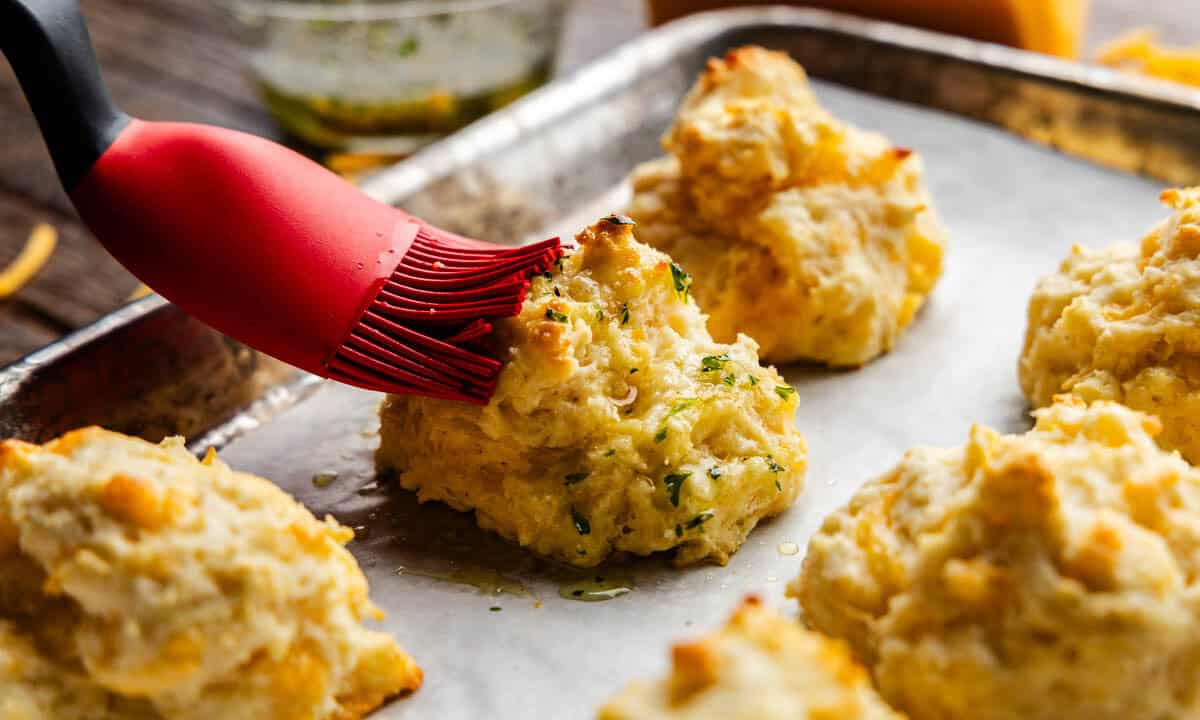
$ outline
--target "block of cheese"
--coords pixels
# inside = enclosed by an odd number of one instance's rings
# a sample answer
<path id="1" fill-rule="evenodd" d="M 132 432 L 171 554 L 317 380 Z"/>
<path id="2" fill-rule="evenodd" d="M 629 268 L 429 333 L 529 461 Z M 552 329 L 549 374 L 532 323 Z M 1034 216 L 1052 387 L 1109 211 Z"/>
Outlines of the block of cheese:
<path id="1" fill-rule="evenodd" d="M 813 6 L 906 24 L 938 31 L 1064 57 L 1077 57 L 1081 46 L 1088 0 L 905 0 L 793 0 L 784 4 Z M 762 3 L 733 0 L 648 0 L 651 21 L 658 24 L 692 12 Z"/>

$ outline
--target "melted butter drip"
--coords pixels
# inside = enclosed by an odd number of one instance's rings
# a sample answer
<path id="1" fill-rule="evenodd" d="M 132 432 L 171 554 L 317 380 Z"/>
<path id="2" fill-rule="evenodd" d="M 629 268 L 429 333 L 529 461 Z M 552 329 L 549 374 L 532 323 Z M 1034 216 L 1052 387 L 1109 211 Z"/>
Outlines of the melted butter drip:
<path id="1" fill-rule="evenodd" d="M 423 577 L 446 582 L 474 587 L 485 595 L 493 596 L 505 594 L 526 598 L 534 598 L 533 593 L 519 580 L 505 575 L 494 569 L 482 567 L 470 567 L 458 568 L 445 572 L 437 572 L 401 567 L 396 570 L 397 574 Z"/>
<path id="2" fill-rule="evenodd" d="M 340 473 L 333 471 L 325 471 L 313 475 L 312 480 L 312 484 L 318 488 L 324 488 L 328 487 L 338 479 Z"/>
<path id="3" fill-rule="evenodd" d="M 597 575 L 580 580 L 565 583 L 559 586 L 559 595 L 565 599 L 583 602 L 598 602 L 611 600 L 634 591 L 635 585 L 631 578 L 618 575 Z"/>
<path id="4" fill-rule="evenodd" d="M 367 526 L 368 537 L 350 547 L 361 559 L 376 562 L 399 575 L 410 575 L 474 588 L 487 597 L 506 595 L 533 600 L 534 608 L 539 607 L 546 593 L 557 587 L 559 596 L 573 601 L 590 602 L 606 601 L 629 593 L 636 588 L 633 578 L 644 572 L 659 574 L 664 564 L 664 556 L 632 560 L 618 568 L 603 567 L 585 570 L 544 559 L 477 526 L 471 513 L 457 512 L 439 503 L 420 504 L 415 494 L 398 488 L 394 479 L 378 476 L 375 481 L 353 493 L 351 487 L 330 506 L 314 508 L 318 512 L 335 512 L 341 522 L 351 526 Z"/>

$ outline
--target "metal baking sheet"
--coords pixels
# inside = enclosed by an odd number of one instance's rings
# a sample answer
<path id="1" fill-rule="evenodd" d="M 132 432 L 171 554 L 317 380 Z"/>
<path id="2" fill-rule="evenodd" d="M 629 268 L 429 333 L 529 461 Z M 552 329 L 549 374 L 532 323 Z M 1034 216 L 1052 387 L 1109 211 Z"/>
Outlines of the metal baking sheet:
<path id="1" fill-rule="evenodd" d="M 804 544 L 823 516 L 915 444 L 960 444 L 975 421 L 1014 432 L 1028 426 L 1015 375 L 1027 297 L 1038 276 L 1051 270 L 1074 242 L 1097 245 L 1134 240 L 1165 213 L 1155 199 L 1164 182 L 1183 183 L 1200 179 L 1200 95 L 1014 51 L 815 11 L 768 9 L 704 15 L 660 30 L 369 181 L 367 190 L 449 227 L 501 242 L 568 233 L 625 203 L 623 178 L 636 163 L 658 155 L 657 139 L 706 58 L 748 42 L 790 51 L 817 78 L 816 93 L 837 115 L 923 153 L 932 194 L 950 235 L 945 274 L 926 307 L 892 353 L 855 372 L 834 372 L 804 365 L 781 368 L 802 398 L 796 421 L 811 449 L 806 491 L 794 509 L 757 529 L 728 565 L 673 569 L 657 557 L 577 573 L 548 564 L 475 528 L 470 517 L 394 490 L 373 474 L 377 396 L 305 377 L 215 334 L 158 299 L 144 300 L 0 373 L 0 433 L 37 440 L 81 424 L 98 423 L 153 438 L 184 431 L 197 449 L 215 443 L 233 465 L 271 478 L 319 514 L 330 513 L 360 532 L 351 547 L 370 577 L 373 598 L 389 613 L 385 625 L 427 670 L 424 688 L 378 713 L 379 718 L 582 718 L 631 678 L 664 671 L 670 641 L 712 628 L 749 592 L 793 613 L 782 588 L 799 571 Z M 633 591 L 603 603 L 563 599 L 559 590 L 598 575 Z M 336 472 L 336 479 L 320 488 L 313 477 Z"/>

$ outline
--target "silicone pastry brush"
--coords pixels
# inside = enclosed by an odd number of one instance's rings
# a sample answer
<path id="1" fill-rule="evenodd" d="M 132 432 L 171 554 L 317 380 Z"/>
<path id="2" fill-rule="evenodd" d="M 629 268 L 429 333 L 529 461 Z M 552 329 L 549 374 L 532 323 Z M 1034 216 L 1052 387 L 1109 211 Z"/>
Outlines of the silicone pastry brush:
<path id="1" fill-rule="evenodd" d="M 12 65 L 35 114 L 62 183 L 85 223 L 110 253 L 142 281 L 187 312 L 237 340 L 309 372 L 363 388 L 484 403 L 492 394 L 501 365 L 482 348 L 495 319 L 518 314 L 533 275 L 546 270 L 563 254 L 558 238 L 519 248 L 494 246 L 445 232 L 368 196 L 321 166 L 284 147 L 255 136 L 204 125 L 139 121 L 118 110 L 103 84 L 77 0 L 0 0 L 0 46 Z"/>

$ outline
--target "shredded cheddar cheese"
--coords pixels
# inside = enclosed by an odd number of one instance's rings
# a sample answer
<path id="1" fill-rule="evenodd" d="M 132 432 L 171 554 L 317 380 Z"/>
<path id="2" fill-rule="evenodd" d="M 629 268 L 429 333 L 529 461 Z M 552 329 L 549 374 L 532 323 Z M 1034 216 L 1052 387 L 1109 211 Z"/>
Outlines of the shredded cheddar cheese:
<path id="1" fill-rule="evenodd" d="M 1200 45 L 1189 48 L 1167 48 L 1156 43 L 1154 31 L 1142 28 L 1126 34 L 1105 45 L 1097 55 L 1097 61 L 1104 65 L 1157 78 L 1200 87 Z"/>
<path id="2" fill-rule="evenodd" d="M 0 271 L 0 298 L 9 297 L 26 285 L 41 269 L 52 255 L 57 243 L 57 232 L 52 226 L 42 223 L 35 227 L 21 252 L 9 266 Z"/>
<path id="3" fill-rule="evenodd" d="M 138 287 L 133 290 L 127 298 L 127 303 L 144 297 L 154 292 L 151 288 L 144 284 L 139 284 Z"/>

